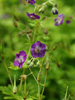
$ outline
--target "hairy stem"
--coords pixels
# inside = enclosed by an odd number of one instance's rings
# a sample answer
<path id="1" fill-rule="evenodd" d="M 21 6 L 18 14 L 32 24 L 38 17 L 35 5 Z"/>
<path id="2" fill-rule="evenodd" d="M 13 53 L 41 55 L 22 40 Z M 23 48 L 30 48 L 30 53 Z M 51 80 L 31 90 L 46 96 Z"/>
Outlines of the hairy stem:
<path id="1" fill-rule="evenodd" d="M 44 85 L 42 92 L 41 99 L 42 97 L 45 89 L 47 77 L 47 71 L 46 69 L 46 74 L 45 78 Z"/>
<path id="2" fill-rule="evenodd" d="M 8 75 L 10 81 L 12 86 L 13 86 L 13 84 L 9 71 L 7 66 L 4 60 L 3 62 Z"/>

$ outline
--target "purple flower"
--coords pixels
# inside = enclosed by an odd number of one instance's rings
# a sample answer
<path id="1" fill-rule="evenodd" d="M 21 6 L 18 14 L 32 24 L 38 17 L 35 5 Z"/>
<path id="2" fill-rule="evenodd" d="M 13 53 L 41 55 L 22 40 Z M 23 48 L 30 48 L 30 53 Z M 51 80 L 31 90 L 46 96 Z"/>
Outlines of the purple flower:
<path id="1" fill-rule="evenodd" d="M 72 22 L 70 20 L 66 20 L 66 23 L 69 24 Z"/>
<path id="2" fill-rule="evenodd" d="M 59 14 L 57 18 L 53 21 L 55 21 L 55 26 L 60 26 L 58 25 L 63 24 L 64 18 L 65 16 L 63 14 Z"/>
<path id="3" fill-rule="evenodd" d="M 35 2 L 36 4 L 35 0 L 26 0 L 27 3 L 29 3 L 33 5 Z"/>
<path id="4" fill-rule="evenodd" d="M 27 57 L 26 53 L 24 51 L 20 51 L 19 54 L 16 54 L 16 59 L 15 57 L 14 64 L 15 66 L 19 66 L 20 69 L 23 65 L 23 64 L 25 61 Z"/>
<path id="5" fill-rule="evenodd" d="M 59 13 L 58 12 L 58 11 L 56 7 L 53 7 L 52 10 L 52 12 L 54 15 Z"/>
<path id="6" fill-rule="evenodd" d="M 39 57 L 41 58 L 42 57 L 45 55 L 45 51 L 46 45 L 42 43 L 39 41 L 38 41 L 32 45 L 31 48 L 31 53 L 34 58 Z"/>
<path id="7" fill-rule="evenodd" d="M 33 20 L 37 19 L 40 19 L 40 16 L 36 15 L 33 13 L 29 14 L 27 11 L 27 16 L 31 19 L 35 19 Z"/>

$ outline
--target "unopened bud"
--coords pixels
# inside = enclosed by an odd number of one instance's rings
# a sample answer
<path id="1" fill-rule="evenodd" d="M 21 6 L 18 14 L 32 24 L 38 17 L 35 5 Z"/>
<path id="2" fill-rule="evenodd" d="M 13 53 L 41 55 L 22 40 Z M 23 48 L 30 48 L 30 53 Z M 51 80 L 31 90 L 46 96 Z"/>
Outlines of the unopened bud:
<path id="1" fill-rule="evenodd" d="M 59 46 L 55 45 L 53 48 L 53 50 L 57 50 L 55 49 Z"/>
<path id="2" fill-rule="evenodd" d="M 27 79 L 27 75 L 21 75 L 20 77 L 26 80 Z"/>
<path id="3" fill-rule="evenodd" d="M 46 70 L 49 70 L 50 66 L 48 64 L 46 67 Z"/>
<path id="4" fill-rule="evenodd" d="M 46 66 L 46 70 L 49 70 L 50 68 L 50 61 L 48 61 Z"/>
<path id="5" fill-rule="evenodd" d="M 32 61 L 29 66 L 30 67 L 34 67 L 34 63 Z"/>
<path id="6" fill-rule="evenodd" d="M 36 64 L 38 67 L 40 65 L 40 61 L 39 60 Z"/>
<path id="7" fill-rule="evenodd" d="M 15 85 L 13 88 L 13 93 L 16 94 L 17 92 L 17 87 Z"/>
<path id="8" fill-rule="evenodd" d="M 18 35 L 18 36 L 22 36 L 23 34 L 23 32 L 19 32 Z"/>
<path id="9" fill-rule="evenodd" d="M 60 65 L 57 61 L 57 65 L 59 69 L 60 67 Z"/>
<path id="10" fill-rule="evenodd" d="M 28 34 L 28 35 L 31 39 L 32 35 L 32 34 Z"/>
<path id="11" fill-rule="evenodd" d="M 46 36 L 48 33 L 48 32 L 46 28 L 43 29 L 43 30 Z"/>
<path id="12" fill-rule="evenodd" d="M 1 54 L 1 57 L 3 61 L 4 59 L 4 54 Z"/>
<path id="13" fill-rule="evenodd" d="M 25 100 L 26 100 L 26 98 L 22 98 Z"/>
<path id="14" fill-rule="evenodd" d="M 20 20 L 14 15 L 15 20 L 18 21 Z"/>
<path id="15" fill-rule="evenodd" d="M 13 93 L 16 94 L 17 92 L 16 80 L 16 76 L 14 76 L 14 84 L 13 89 Z"/>
<path id="16" fill-rule="evenodd" d="M 26 34 L 32 33 L 32 30 L 29 30 L 24 33 Z"/>
<path id="17" fill-rule="evenodd" d="M 55 16 L 55 14 L 58 14 L 58 9 L 55 7 L 52 8 L 52 12 Z"/>
<path id="18" fill-rule="evenodd" d="M 31 62 L 31 61 L 30 59 L 27 63 L 28 66 Z"/>
<path id="19" fill-rule="evenodd" d="M 54 3 L 54 7 L 57 7 L 57 3 Z"/>
<path id="20" fill-rule="evenodd" d="M 13 23 L 16 28 L 18 27 L 17 23 L 15 22 Z"/>
<path id="21" fill-rule="evenodd" d="M 70 19 L 74 18 L 72 17 L 74 16 L 69 16 Z"/>
<path id="22" fill-rule="evenodd" d="M 24 100 L 28 99 L 27 98 L 28 92 L 27 91 L 23 91 L 22 94 Z"/>
<path id="23" fill-rule="evenodd" d="M 40 71 L 37 78 L 38 83 L 39 82 L 41 81 L 41 77 L 42 73 Z"/>

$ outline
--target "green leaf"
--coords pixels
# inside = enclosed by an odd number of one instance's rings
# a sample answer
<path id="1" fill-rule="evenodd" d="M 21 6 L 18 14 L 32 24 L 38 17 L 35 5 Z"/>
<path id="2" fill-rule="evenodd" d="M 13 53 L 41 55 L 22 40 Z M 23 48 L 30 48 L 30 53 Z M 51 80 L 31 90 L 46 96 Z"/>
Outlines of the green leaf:
<path id="1" fill-rule="evenodd" d="M 13 63 L 14 62 L 10 62 L 10 64 L 9 68 L 13 70 L 18 70 L 20 68 L 17 66 L 15 67 Z"/>
<path id="2" fill-rule="evenodd" d="M 14 88 L 10 85 L 7 86 L 9 87 L 3 86 L 1 86 L 0 89 L 5 96 L 4 99 L 13 99 L 18 100 L 22 100 L 24 99 L 20 96 L 16 94 L 16 95 L 13 93 L 12 88 Z"/>

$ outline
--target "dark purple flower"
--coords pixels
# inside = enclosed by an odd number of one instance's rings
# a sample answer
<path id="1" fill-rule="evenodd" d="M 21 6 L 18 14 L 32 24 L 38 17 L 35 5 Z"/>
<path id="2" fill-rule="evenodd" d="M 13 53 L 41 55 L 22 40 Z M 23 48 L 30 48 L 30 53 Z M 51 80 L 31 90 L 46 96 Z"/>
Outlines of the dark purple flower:
<path id="1" fill-rule="evenodd" d="M 59 13 L 58 12 L 58 11 L 56 7 L 53 7 L 52 10 L 52 12 L 54 15 Z"/>
<path id="2" fill-rule="evenodd" d="M 70 20 L 66 20 L 66 23 L 69 24 L 72 22 Z"/>
<path id="3" fill-rule="evenodd" d="M 61 14 L 59 14 L 57 18 L 53 21 L 55 21 L 55 26 L 60 26 L 58 25 L 63 24 L 64 19 L 65 15 Z"/>
<path id="4" fill-rule="evenodd" d="M 20 69 L 23 65 L 23 64 L 25 61 L 27 57 L 26 53 L 24 51 L 20 51 L 19 54 L 16 54 L 16 59 L 15 57 L 14 64 L 15 66 L 19 66 Z"/>
<path id="5" fill-rule="evenodd" d="M 32 45 L 31 48 L 31 53 L 34 58 L 39 57 L 41 58 L 42 57 L 45 55 L 45 51 L 46 45 L 42 43 L 39 41 L 38 41 Z"/>
<path id="6" fill-rule="evenodd" d="M 36 4 L 35 0 L 26 0 L 27 3 L 29 3 L 33 5 L 35 2 Z"/>
<path id="7" fill-rule="evenodd" d="M 33 13 L 29 14 L 27 11 L 27 16 L 31 19 L 35 19 L 33 20 L 37 19 L 40 19 L 40 16 L 36 15 Z"/>

